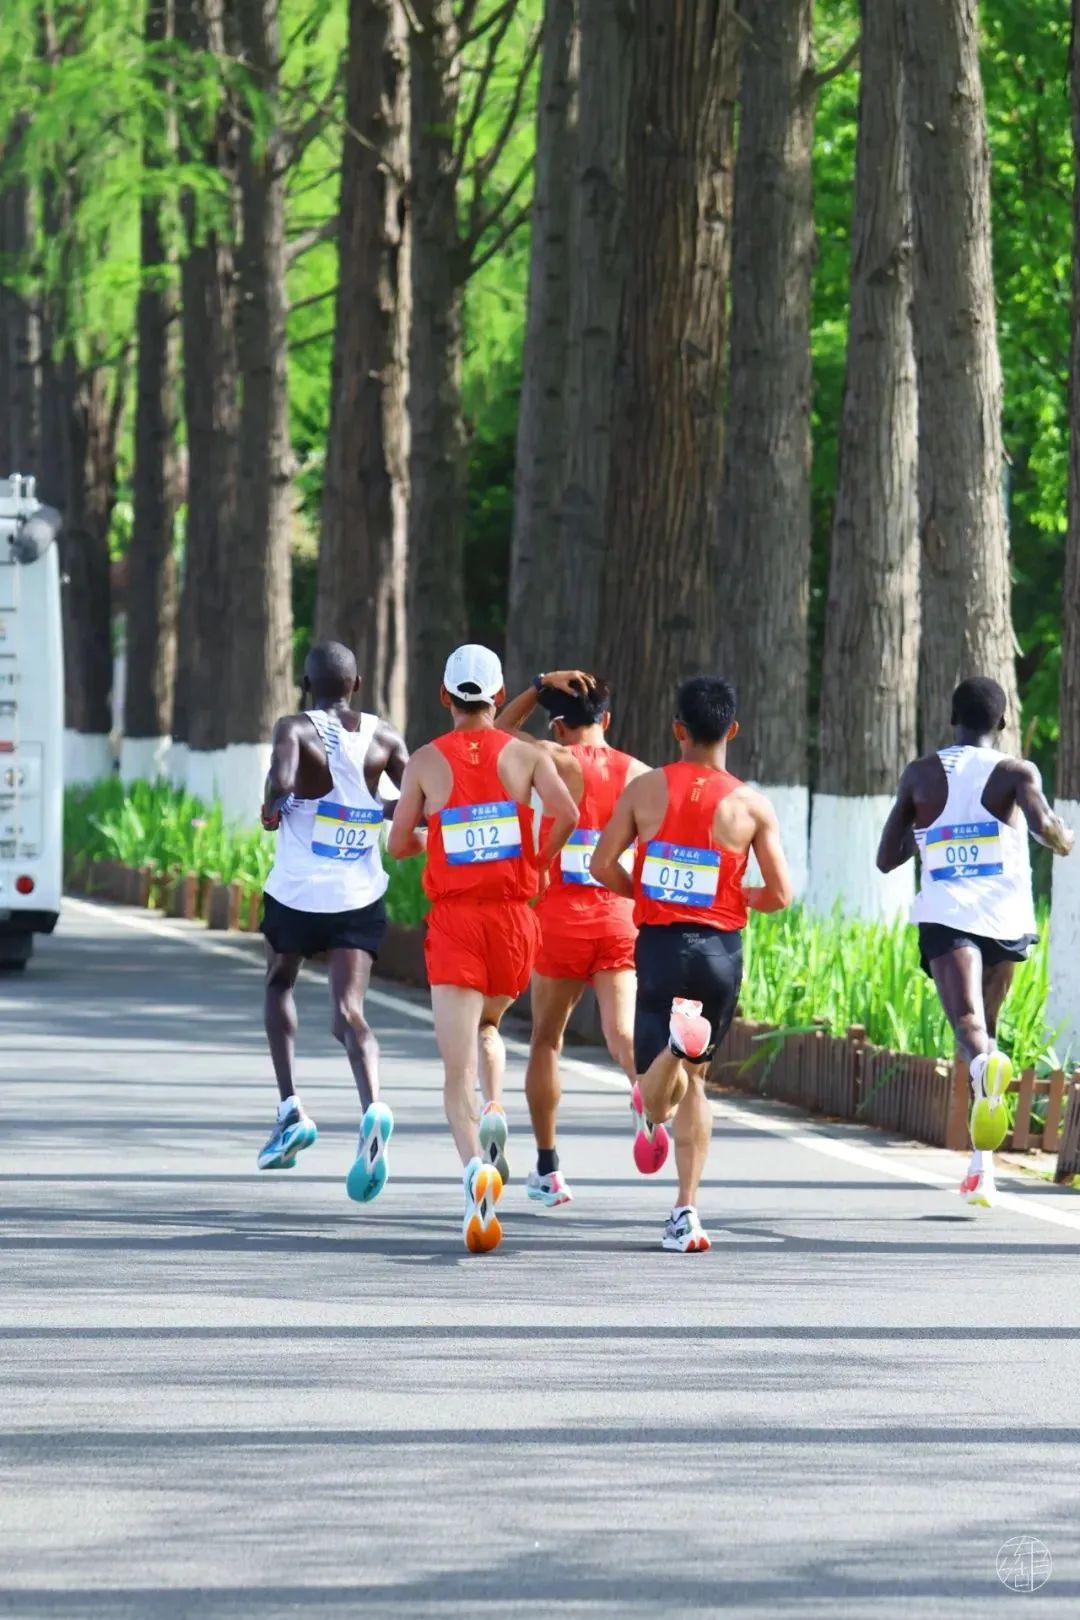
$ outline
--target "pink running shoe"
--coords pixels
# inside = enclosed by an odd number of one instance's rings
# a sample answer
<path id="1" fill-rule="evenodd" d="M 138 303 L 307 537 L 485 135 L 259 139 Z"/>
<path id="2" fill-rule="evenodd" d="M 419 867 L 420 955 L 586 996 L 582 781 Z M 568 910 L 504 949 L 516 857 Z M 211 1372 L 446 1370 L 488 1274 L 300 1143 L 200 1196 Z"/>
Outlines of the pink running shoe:
<path id="1" fill-rule="evenodd" d="M 668 1157 L 670 1142 L 668 1132 L 663 1124 L 654 1124 L 645 1111 L 639 1086 L 636 1082 L 632 1088 L 631 1101 L 636 1131 L 633 1152 L 636 1166 L 641 1173 L 647 1175 L 654 1174 L 660 1170 Z"/>
<path id="2" fill-rule="evenodd" d="M 712 1034 L 711 1025 L 702 1015 L 702 1002 L 677 997 L 673 1000 L 669 1030 L 672 1047 L 691 1060 L 699 1059 L 709 1046 Z"/>

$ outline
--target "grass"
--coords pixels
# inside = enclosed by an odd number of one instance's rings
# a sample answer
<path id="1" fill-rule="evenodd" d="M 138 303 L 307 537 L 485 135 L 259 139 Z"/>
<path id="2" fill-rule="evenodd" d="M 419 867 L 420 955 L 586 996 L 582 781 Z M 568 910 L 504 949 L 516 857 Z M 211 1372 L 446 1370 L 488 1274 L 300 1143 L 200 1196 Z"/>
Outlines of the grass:
<path id="1" fill-rule="evenodd" d="M 823 919 L 796 907 L 782 914 L 752 917 L 747 933 L 746 968 L 741 1003 L 744 1014 L 790 1032 L 820 1020 L 836 1035 L 853 1025 L 863 1025 L 872 1043 L 895 1050 L 930 1056 L 950 1054 L 953 1044 L 931 980 L 921 971 L 915 930 L 909 926 L 870 924 L 834 915 Z M 224 825 L 220 812 L 164 785 L 139 783 L 126 788 L 115 777 L 86 789 L 68 791 L 65 798 L 65 848 L 68 860 L 113 859 L 134 867 L 150 867 L 158 877 L 183 871 L 240 883 L 246 894 L 261 890 L 273 859 L 273 838 L 260 830 L 236 831 Z M 1044 1073 L 1058 1064 L 1046 1024 L 1048 953 L 1044 915 L 1041 939 L 1029 962 L 1020 967 L 998 1033 L 1019 1069 L 1033 1065 Z M 423 859 L 388 863 L 387 911 L 392 921 L 409 927 L 420 924 L 428 907 L 422 888 Z"/>

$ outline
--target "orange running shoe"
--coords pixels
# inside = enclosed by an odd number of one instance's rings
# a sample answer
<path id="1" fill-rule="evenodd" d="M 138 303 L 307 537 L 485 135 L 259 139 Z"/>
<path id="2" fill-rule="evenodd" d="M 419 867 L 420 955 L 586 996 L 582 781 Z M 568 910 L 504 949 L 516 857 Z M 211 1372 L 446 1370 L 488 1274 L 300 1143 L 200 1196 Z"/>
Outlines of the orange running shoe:
<path id="1" fill-rule="evenodd" d="M 495 1208 L 503 1190 L 502 1180 L 497 1169 L 476 1157 L 467 1166 L 464 1174 L 465 1204 L 463 1231 L 464 1242 L 469 1252 L 482 1253 L 494 1250 L 502 1240 L 503 1232 Z"/>

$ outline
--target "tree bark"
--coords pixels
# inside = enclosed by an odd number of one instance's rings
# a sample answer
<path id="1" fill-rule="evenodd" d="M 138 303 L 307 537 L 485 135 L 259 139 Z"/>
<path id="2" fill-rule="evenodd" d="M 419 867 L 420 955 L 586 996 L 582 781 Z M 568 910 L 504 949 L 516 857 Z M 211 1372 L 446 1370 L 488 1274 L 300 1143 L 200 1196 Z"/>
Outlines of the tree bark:
<path id="1" fill-rule="evenodd" d="M 178 304 L 175 265 L 163 230 L 162 204 L 151 188 L 143 199 L 140 212 L 141 283 L 137 314 L 138 348 L 133 486 L 133 531 L 128 561 L 126 693 L 123 711 L 126 738 L 163 738 L 171 734 L 176 654 L 177 577 L 173 546 L 179 496 L 177 440 L 178 348 L 175 331 Z M 159 172 L 175 143 L 175 125 L 171 114 L 157 120 L 151 102 L 144 111 L 143 165 L 148 176 Z M 143 30 L 148 47 L 156 48 L 174 38 L 173 0 L 147 0 Z"/>
<path id="2" fill-rule="evenodd" d="M 513 691 L 544 667 L 555 667 L 561 659 L 555 649 L 569 604 L 558 587 L 555 567 L 560 538 L 558 511 L 567 441 L 566 386 L 571 301 L 584 267 L 574 253 L 573 213 L 576 172 L 577 93 L 577 0 L 547 0 L 544 13 L 536 136 L 536 162 L 532 214 L 528 299 L 517 437 L 507 633 L 507 679 Z M 608 0 L 596 0 L 598 13 L 609 9 Z"/>
<path id="3" fill-rule="evenodd" d="M 407 45 L 404 16 L 399 0 L 350 0 L 345 136 L 339 229 L 340 267 L 317 593 L 316 635 L 340 639 L 354 647 L 364 685 L 364 703 L 404 727 L 406 717 L 406 606 L 408 423 L 406 412 L 410 302 L 409 243 L 405 192 L 409 151 Z"/>
<path id="4" fill-rule="evenodd" d="M 232 625 L 227 737 L 229 743 L 265 744 L 278 717 L 293 708 L 291 589 L 292 456 L 288 414 L 285 200 L 286 159 L 280 117 L 280 0 L 235 0 L 238 45 L 258 101 L 259 116 L 239 119 L 238 162 L 241 238 L 236 260 L 238 291 L 237 351 L 243 385 L 238 427 L 239 497 L 230 584 Z"/>
<path id="5" fill-rule="evenodd" d="M 1060 733 L 1056 775 L 1056 793 L 1059 800 L 1080 802 L 1080 0 L 1073 0 L 1070 58 L 1074 157 L 1072 297 L 1070 365 L 1070 421 L 1068 507 L 1065 569 L 1062 608 L 1062 659 L 1060 693 Z"/>
<path id="6" fill-rule="evenodd" d="M 628 264 L 620 330 L 620 363 L 616 383 L 598 667 L 613 680 L 618 698 L 620 743 L 647 758 L 662 757 L 669 749 L 673 691 L 678 680 L 708 664 L 716 637 L 713 579 L 723 448 L 723 394 L 738 32 L 729 0 L 642 0 L 637 17 L 627 149 L 627 190 L 635 205 L 627 214 Z"/>
<path id="7" fill-rule="evenodd" d="M 231 640 L 229 552 L 235 530 L 237 505 L 239 376 L 236 329 L 236 295 L 231 221 L 222 230 L 200 219 L 195 197 L 189 191 L 182 203 L 188 244 L 181 263 L 182 339 L 187 456 L 187 518 L 174 735 L 198 752 L 221 750 L 227 741 L 226 685 L 227 649 Z M 225 55 L 224 25 L 220 0 L 177 0 L 177 36 L 192 50 Z M 184 139 L 182 157 L 215 168 L 223 180 L 230 212 L 235 185 L 233 109 L 223 99 L 208 137 L 193 151 Z"/>
<path id="8" fill-rule="evenodd" d="M 858 141 L 857 145 L 847 370 L 831 560 L 821 696 L 819 790 L 830 794 L 867 795 L 891 793 L 916 748 L 919 621 L 919 555 L 916 476 L 916 384 L 911 319 L 911 216 L 898 6 L 895 0 L 863 0 Z"/>
<path id="9" fill-rule="evenodd" d="M 408 596 L 409 742 L 415 747 L 446 727 L 437 681 L 449 653 L 466 638 L 464 559 L 465 436 L 461 391 L 463 294 L 465 273 L 458 233 L 455 142 L 461 66 L 454 0 L 414 0 L 415 25 L 410 41 L 411 273 L 412 304 L 409 361 L 409 423 Z"/>
<path id="10" fill-rule="evenodd" d="M 921 715 L 924 747 L 933 749 L 949 739 L 950 693 L 961 678 L 982 673 L 1000 681 L 1008 699 L 1007 747 L 1018 744 L 1018 705 L 1010 606 L 1010 560 L 1003 487 L 1004 458 L 1000 419 L 1002 393 L 991 255 L 990 168 L 979 60 L 976 0 L 904 0 L 905 76 L 909 105 L 914 213 L 914 330 L 919 392 L 919 498 L 922 557 Z"/>
<path id="11" fill-rule="evenodd" d="M 810 321 L 814 240 L 811 160 L 816 96 L 812 52 L 812 0 L 745 0 L 740 11 L 745 24 L 740 131 L 735 186 L 730 404 L 718 587 L 721 605 L 719 662 L 739 687 L 741 732 L 729 755 L 734 771 L 769 786 L 802 786 L 808 779 L 808 617 L 811 532 L 811 388 Z"/>
<path id="12" fill-rule="evenodd" d="M 24 281 L 35 238 L 34 194 L 28 180 L 15 176 L 0 194 L 0 401 L 0 478 L 14 472 L 40 475 L 41 433 L 41 344 L 40 313 Z M 13 160 L 25 126 L 23 120 L 16 120 L 5 148 L 8 161 Z"/>

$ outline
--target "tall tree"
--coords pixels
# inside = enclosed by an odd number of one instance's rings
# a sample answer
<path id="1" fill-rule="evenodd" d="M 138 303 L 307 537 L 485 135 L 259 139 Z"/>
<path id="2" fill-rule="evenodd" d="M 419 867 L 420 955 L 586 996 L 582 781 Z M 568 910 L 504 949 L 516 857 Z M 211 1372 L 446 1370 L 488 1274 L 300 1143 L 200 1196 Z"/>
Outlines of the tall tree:
<path id="1" fill-rule="evenodd" d="M 776 804 L 797 890 L 805 885 L 808 832 L 808 620 L 811 530 L 811 384 L 810 327 L 814 235 L 811 164 L 816 90 L 812 46 L 812 0 L 745 0 L 740 13 L 745 25 L 739 144 L 735 186 L 730 404 L 718 587 L 721 603 L 719 660 L 739 686 L 742 732 L 731 754 L 732 768 L 764 785 Z"/>
<path id="2" fill-rule="evenodd" d="M 178 305 L 175 256 L 169 242 L 162 197 L 153 182 L 175 156 L 175 121 L 169 100 L 148 95 L 144 112 L 143 165 L 147 183 L 140 210 L 140 288 L 137 316 L 138 347 L 134 435 L 133 528 L 128 559 L 126 684 L 121 769 L 125 779 L 158 776 L 171 735 L 176 657 L 177 574 L 173 546 L 179 497 L 177 440 L 179 375 L 176 318 Z M 168 45 L 174 38 L 174 0 L 146 0 L 143 34 L 150 53 Z"/>
<path id="3" fill-rule="evenodd" d="M 355 648 L 364 685 L 363 702 L 403 726 L 406 718 L 406 604 L 408 441 L 406 406 L 410 307 L 409 238 L 406 201 L 409 143 L 408 50 L 405 16 L 400 0 L 350 0 L 345 141 L 342 164 L 339 233 L 340 262 L 316 608 L 316 635 L 340 638 Z"/>
<path id="4" fill-rule="evenodd" d="M 410 463 L 408 538 L 409 736 L 414 744 L 444 727 L 436 677 L 447 655 L 466 634 L 464 562 L 465 429 L 462 400 L 462 326 L 465 289 L 469 278 L 501 248 L 528 215 L 514 202 L 530 171 L 531 160 L 524 161 L 508 184 L 498 184 L 496 170 L 514 131 L 539 44 L 539 32 L 529 37 L 522 56 L 506 71 L 520 0 L 482 8 L 477 0 L 416 0 L 412 3 L 410 128 L 412 309 L 409 372 Z M 470 93 L 461 101 L 462 64 L 471 49 Z M 501 69 L 510 82 L 500 105 L 494 105 L 494 86 Z"/>
<path id="5" fill-rule="evenodd" d="M 846 384 L 840 439 L 840 465 L 833 529 L 821 696 L 819 777 L 812 818 L 810 898 L 824 912 L 838 902 L 863 916 L 896 915 L 911 897 L 911 866 L 882 880 L 875 867 L 876 842 L 899 774 L 915 753 L 918 694 L 919 574 L 915 363 L 911 327 L 911 218 L 899 0 L 863 0 L 860 84 Z"/>
<path id="6" fill-rule="evenodd" d="M 627 241 L 625 228 L 627 123 L 634 48 L 634 7 L 628 0 L 592 0 L 581 7 L 580 84 L 570 312 L 566 374 L 564 453 L 553 577 L 549 590 L 561 607 L 550 660 L 564 665 L 587 661 L 598 636 L 612 446 L 612 418 L 619 326 L 627 264 Z"/>
<path id="7" fill-rule="evenodd" d="M 288 410 L 285 197 L 287 152 L 281 117 L 281 57 L 279 0 L 234 0 L 240 60 L 246 72 L 247 116 L 239 119 L 237 172 L 242 232 L 236 258 L 238 298 L 237 356 L 243 384 L 238 425 L 238 504 L 231 572 L 231 636 L 227 731 L 228 753 L 222 795 L 224 811 L 230 819 L 256 816 L 268 762 L 274 720 L 293 705 L 290 529 L 292 516 L 292 459 Z"/>
<path id="8" fill-rule="evenodd" d="M 0 192 L 0 397 L 5 403 L 0 415 L 0 478 L 15 470 L 27 474 L 37 474 L 41 449 L 41 333 L 37 300 L 30 288 L 30 262 L 35 236 L 34 189 L 26 176 L 15 171 Z M 4 143 L 7 164 L 14 169 L 25 133 L 26 119 L 16 118 Z"/>
<path id="9" fill-rule="evenodd" d="M 637 17 L 627 147 L 627 190 L 635 205 L 627 214 L 628 264 L 620 330 L 620 365 L 616 385 L 598 666 L 612 678 L 619 694 L 620 742 L 645 757 L 662 757 L 669 747 L 673 687 L 680 678 L 710 662 L 716 634 L 713 576 L 723 453 L 723 396 L 738 28 L 730 0 L 642 0 Z"/>
<path id="10" fill-rule="evenodd" d="M 1073 183 L 1071 339 L 1069 373 L 1069 417 L 1068 509 L 1062 623 L 1060 704 L 1060 736 L 1056 776 L 1056 811 L 1075 829 L 1080 829 L 1080 0 L 1073 0 L 1070 71 L 1074 172 Z M 1080 954 L 1080 859 L 1075 852 L 1069 859 L 1054 861 L 1052 903 L 1050 915 L 1050 980 L 1047 1013 L 1047 1026 L 1061 1030 L 1060 1047 L 1075 1051 L 1080 1037 L 1080 979 L 1075 968 Z"/>
<path id="11" fill-rule="evenodd" d="M 189 753 L 178 768 L 194 793 L 210 799 L 218 792 L 227 737 L 223 651 L 231 642 L 229 553 L 234 541 L 237 508 L 239 370 L 236 327 L 235 238 L 235 109 L 224 89 L 226 44 L 221 0 L 176 0 L 176 35 L 189 51 L 218 64 L 217 92 L 205 116 L 200 106 L 180 133 L 181 158 L 190 165 L 203 165 L 219 180 L 211 199 L 189 185 L 181 202 L 187 240 L 181 263 L 182 339 L 187 460 L 187 511 L 174 734 Z"/>
<path id="12" fill-rule="evenodd" d="M 1010 555 L 1004 500 L 1004 457 L 1000 418 L 1002 397 L 991 251 L 990 168 L 980 67 L 977 0 L 904 0 L 905 78 L 908 93 L 914 215 L 914 330 L 919 392 L 919 504 L 922 551 L 921 713 L 924 747 L 937 747 L 949 738 L 950 693 L 962 677 L 983 672 L 1000 681 L 1008 698 L 1008 745 L 1018 740 L 1018 704 L 1010 605 Z"/>
<path id="13" fill-rule="evenodd" d="M 507 633 L 507 675 L 513 690 L 546 665 L 557 664 L 556 642 L 560 620 L 567 607 L 553 576 L 558 540 L 558 510 L 566 445 L 566 379 L 571 300 L 581 268 L 574 249 L 573 212 L 579 108 L 576 97 L 578 14 L 577 0 L 547 0 L 544 10 L 539 93 L 536 123 L 536 164 L 532 211 L 528 300 L 522 364 L 523 378 L 518 421 Z"/>

